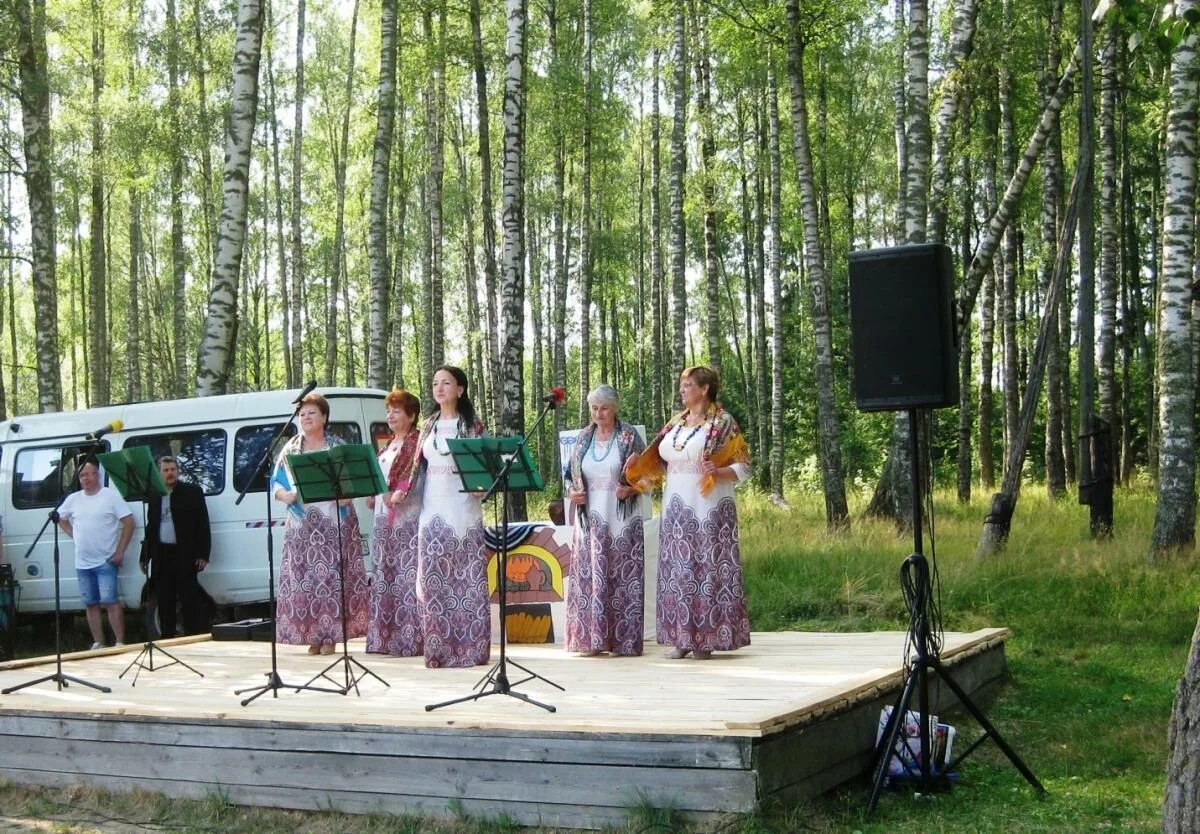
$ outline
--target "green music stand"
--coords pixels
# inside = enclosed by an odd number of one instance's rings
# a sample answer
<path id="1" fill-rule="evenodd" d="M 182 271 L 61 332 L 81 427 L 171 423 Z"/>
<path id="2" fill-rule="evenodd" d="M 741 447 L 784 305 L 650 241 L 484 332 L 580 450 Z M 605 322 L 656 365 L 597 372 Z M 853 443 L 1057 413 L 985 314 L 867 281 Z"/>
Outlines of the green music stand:
<path id="1" fill-rule="evenodd" d="M 148 446 L 138 445 L 115 451 L 96 455 L 109 478 L 116 486 L 122 497 L 128 500 L 148 502 L 152 496 L 164 496 L 168 491 Z"/>
<path id="2" fill-rule="evenodd" d="M 146 504 L 168 494 L 168 490 L 148 446 L 137 445 L 97 455 L 97 459 L 124 499 L 131 501 L 140 501 Z M 136 671 L 130 685 L 135 686 L 141 670 L 154 671 L 176 665 L 180 665 L 201 677 L 205 676 L 151 640 L 147 640 L 140 652 L 118 677 L 123 677 L 136 666 Z M 170 662 L 155 666 L 155 651 L 169 658 Z M 152 567 L 149 567 L 148 582 L 153 580 Z"/>
<path id="3" fill-rule="evenodd" d="M 556 708 L 516 691 L 512 688 L 535 678 L 563 691 L 563 687 L 506 657 L 507 580 L 509 496 L 511 492 L 540 491 L 545 486 L 532 460 L 523 435 L 501 437 L 451 438 L 447 442 L 466 492 L 484 492 L 483 501 L 499 490 L 502 494 L 502 530 L 497 582 L 499 599 L 499 659 L 479 682 L 472 694 L 426 706 L 427 711 L 492 695 L 507 695 L 555 713 Z M 507 673 L 508 665 L 513 665 L 527 676 L 511 683 Z"/>
<path id="4" fill-rule="evenodd" d="M 304 504 L 326 501 L 338 501 L 376 495 L 387 492 L 387 484 L 378 463 L 375 451 L 368 444 L 345 444 L 314 452 L 288 455 L 287 462 L 293 474 L 293 485 Z M 390 685 L 358 660 L 349 656 L 348 643 L 346 581 L 346 557 L 342 540 L 342 512 L 336 513 L 338 538 L 343 648 L 342 656 L 312 678 L 305 687 L 322 677 L 339 687 L 340 694 L 347 694 L 352 688 L 359 696 L 358 682 L 368 674 L 386 686 Z M 343 670 L 343 684 L 328 675 L 339 664 Z M 361 672 L 357 675 L 353 667 Z"/>

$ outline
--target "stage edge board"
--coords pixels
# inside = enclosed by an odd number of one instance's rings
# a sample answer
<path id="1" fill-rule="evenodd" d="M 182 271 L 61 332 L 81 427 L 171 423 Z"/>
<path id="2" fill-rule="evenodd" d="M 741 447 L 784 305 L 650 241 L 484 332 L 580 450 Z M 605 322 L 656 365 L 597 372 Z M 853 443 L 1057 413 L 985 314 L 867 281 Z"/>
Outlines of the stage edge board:
<path id="1" fill-rule="evenodd" d="M 199 799 L 218 794 L 236 804 L 357 813 L 414 814 L 441 817 L 464 813 L 479 819 L 506 817 L 521 824 L 593 829 L 628 821 L 631 808 L 645 802 L 679 808 L 688 818 L 703 821 L 751 811 L 767 800 L 796 801 L 819 794 L 862 773 L 869 765 L 879 710 L 897 697 L 895 686 L 863 687 L 802 716 L 782 711 L 778 719 L 745 734 L 697 735 L 639 733 L 527 732 L 456 728 L 422 728 L 232 719 L 181 718 L 8 709 L 0 713 L 0 777 L 18 783 L 51 786 L 89 785 L 108 790 L 146 789 L 172 797 Z M 946 658 L 957 682 L 971 694 L 1001 681 L 1005 673 L 1004 634 Z M 931 700 L 942 715 L 950 708 L 939 686 L 931 686 Z"/>

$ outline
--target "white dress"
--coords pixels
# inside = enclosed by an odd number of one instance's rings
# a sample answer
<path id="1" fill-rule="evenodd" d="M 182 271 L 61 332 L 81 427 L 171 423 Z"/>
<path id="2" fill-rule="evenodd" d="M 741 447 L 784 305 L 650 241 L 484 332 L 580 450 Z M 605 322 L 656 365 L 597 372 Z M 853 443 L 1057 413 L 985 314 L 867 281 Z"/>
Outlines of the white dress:
<path id="1" fill-rule="evenodd" d="M 434 667 L 457 667 L 485 664 L 490 658 L 490 610 L 487 589 L 486 560 L 480 496 L 463 492 L 461 480 L 445 440 L 457 436 L 458 419 L 438 419 L 435 430 L 426 437 L 422 449 L 426 464 L 419 525 L 418 544 L 417 595 L 421 606 L 426 666 Z"/>
<path id="2" fill-rule="evenodd" d="M 659 444 L 659 453 L 667 468 L 663 494 L 657 599 L 657 641 L 677 648 L 706 651 L 735 649 L 750 644 L 750 631 L 742 579 L 737 512 L 734 496 L 735 481 L 717 480 L 707 497 L 699 491 L 708 425 L 707 421 L 695 431 L 687 427 L 668 433 Z M 738 483 L 750 476 L 750 468 L 746 464 L 734 463 Z"/>

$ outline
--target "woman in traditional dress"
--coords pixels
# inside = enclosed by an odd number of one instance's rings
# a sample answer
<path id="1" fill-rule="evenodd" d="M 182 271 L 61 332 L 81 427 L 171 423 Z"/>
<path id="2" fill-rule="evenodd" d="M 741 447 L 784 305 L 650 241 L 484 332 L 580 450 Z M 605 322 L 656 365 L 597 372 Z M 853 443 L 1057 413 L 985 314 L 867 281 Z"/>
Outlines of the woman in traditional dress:
<path id="1" fill-rule="evenodd" d="M 712 369 L 701 366 L 686 369 L 680 377 L 679 394 L 684 409 L 662 428 L 645 453 L 630 463 L 626 476 L 641 492 L 653 487 L 665 474 L 660 535 L 657 600 L 657 642 L 674 647 L 667 657 L 679 659 L 691 654 L 698 659 L 708 659 L 713 651 L 732 650 L 750 644 L 750 631 L 744 594 L 734 485 L 750 476 L 749 455 L 742 432 L 731 415 L 716 403 L 720 377 Z"/>
<path id="2" fill-rule="evenodd" d="M 624 464 L 644 450 L 645 444 L 633 426 L 618 419 L 619 396 L 611 386 L 602 384 L 591 391 L 587 398 L 592 422 L 577 435 L 570 462 L 569 500 L 577 506 L 567 605 L 567 650 L 591 657 L 604 652 L 626 656 L 641 655 L 643 646 L 644 546 L 642 519 L 638 513 L 638 493 L 624 480 Z"/>
<path id="3" fill-rule="evenodd" d="M 322 395 L 312 392 L 304 397 L 298 416 L 300 431 L 283 446 L 272 477 L 273 497 L 287 505 L 280 570 L 276 617 L 277 640 L 284 644 L 307 645 L 309 654 L 331 654 L 338 641 L 364 636 L 367 624 L 368 588 L 356 514 L 351 500 L 303 504 L 294 485 L 296 480 L 286 459 L 290 455 L 315 452 L 342 444 L 342 440 L 326 433 L 330 406 Z M 342 626 L 343 582 L 345 586 L 346 635 Z"/>
<path id="4" fill-rule="evenodd" d="M 447 439 L 479 437 L 485 433 L 469 398 L 467 377 L 460 368 L 444 365 L 435 370 L 431 386 L 435 409 L 423 420 L 411 480 L 411 490 L 421 496 L 418 541 L 417 596 L 421 607 L 425 662 L 428 667 L 461 667 L 486 664 L 490 657 L 490 618 L 481 496 L 463 492 L 461 479 L 447 443 Z"/>
<path id="5" fill-rule="evenodd" d="M 385 397 L 386 418 L 393 437 L 379 455 L 380 468 L 385 474 L 389 491 L 368 500 L 374 511 L 372 547 L 374 574 L 371 590 L 367 645 L 367 652 L 404 656 L 423 654 L 421 619 L 416 593 L 418 524 L 420 511 L 419 497 L 410 494 L 408 483 L 416 453 L 419 433 L 414 424 L 420 413 L 420 402 L 412 393 L 396 388 Z"/>

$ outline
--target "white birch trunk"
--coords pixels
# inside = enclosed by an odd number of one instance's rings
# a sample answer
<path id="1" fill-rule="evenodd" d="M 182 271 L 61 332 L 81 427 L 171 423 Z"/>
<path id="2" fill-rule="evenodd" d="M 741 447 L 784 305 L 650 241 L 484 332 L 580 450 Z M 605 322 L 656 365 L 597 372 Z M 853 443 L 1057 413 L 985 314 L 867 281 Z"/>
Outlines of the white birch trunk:
<path id="1" fill-rule="evenodd" d="M 295 385 L 300 386 L 303 379 L 303 351 L 304 342 L 301 315 L 305 269 L 304 250 L 301 221 L 302 203 L 302 160 L 304 125 L 305 70 L 304 49 L 306 0 L 297 0 L 296 10 L 297 24 L 294 117 L 292 138 L 291 181 L 292 200 L 291 209 L 291 258 L 292 280 L 291 307 L 288 318 L 290 323 L 292 352 L 292 376 Z"/>
<path id="2" fill-rule="evenodd" d="M 768 63 L 768 101 L 769 217 L 767 223 L 767 239 L 765 251 L 766 267 L 772 296 L 771 313 L 771 437 L 771 500 L 777 504 L 784 505 L 783 482 L 783 466 L 785 443 L 783 420 L 783 344 L 781 259 L 782 241 L 780 226 L 782 221 L 781 198 L 781 160 L 777 81 L 772 63 Z"/>
<path id="3" fill-rule="evenodd" d="M 377 103 L 377 121 L 373 155 L 369 218 L 369 251 L 370 295 L 368 335 L 367 387 L 388 388 L 389 294 L 391 278 L 387 229 L 391 155 L 393 140 L 396 88 L 396 0 L 381 0 L 380 17 L 380 60 Z"/>
<path id="4" fill-rule="evenodd" d="M 674 383 L 687 365 L 686 346 L 687 301 L 686 288 L 686 223 L 684 211 L 686 165 L 687 71 L 687 50 L 684 0 L 675 0 L 673 69 L 674 73 L 673 106 L 673 119 L 671 137 L 671 161 L 669 175 L 669 211 L 670 233 L 669 248 L 672 304 L 672 351 L 670 384 Z"/>
<path id="5" fill-rule="evenodd" d="M 957 0 L 954 9 L 949 53 L 944 73 L 936 121 L 937 128 L 933 151 L 929 206 L 935 242 L 945 242 L 947 208 L 946 201 L 949 188 L 950 146 L 953 130 L 964 88 L 964 66 L 971 54 L 976 27 L 977 0 Z"/>
<path id="6" fill-rule="evenodd" d="M 593 70 L 592 14 L 591 0 L 582 0 L 583 63 L 581 76 L 583 101 L 582 124 L 582 147 L 580 242 L 579 274 L 580 278 L 579 322 L 580 345 L 579 392 L 579 412 L 581 424 L 587 424 L 589 418 L 586 398 L 590 388 L 592 276 L 592 180 L 591 176 L 592 146 L 591 138 Z"/>
<path id="7" fill-rule="evenodd" d="M 502 278 L 503 338 L 502 355 L 504 406 L 498 427 L 503 434 L 519 434 L 524 428 L 524 403 L 523 399 L 525 266 L 524 261 L 524 143 L 526 0 L 505 0 L 507 21 L 506 60 L 503 106 L 504 130 L 502 188 L 502 221 L 503 233 Z M 523 496 L 511 505 L 515 518 L 524 519 Z"/>
<path id="8" fill-rule="evenodd" d="M 217 246 L 208 308 L 198 361 L 196 389 L 197 397 L 226 393 L 233 360 L 233 350 L 236 342 L 238 279 L 240 274 L 246 228 L 251 143 L 256 115 L 258 91 L 258 77 L 263 25 L 263 9 L 260 0 L 239 0 L 228 127 L 223 175 L 223 194 Z"/>
<path id="9" fill-rule="evenodd" d="M 848 526 L 849 520 L 842 469 L 838 419 L 836 414 L 833 375 L 833 344 L 828 302 L 829 286 L 822 249 L 811 153 L 808 136 L 808 120 L 803 68 L 804 49 L 799 28 L 798 0 L 787 0 L 789 39 L 788 72 L 791 85 L 793 136 L 793 152 L 804 223 L 805 263 L 808 273 L 814 337 L 821 467 L 826 509 L 827 528 L 834 529 Z"/>
<path id="10" fill-rule="evenodd" d="M 1194 427 L 1195 379 L 1193 372 L 1192 301 L 1194 279 L 1197 111 L 1197 37 L 1189 35 L 1174 49 L 1169 76 L 1169 110 L 1167 122 L 1162 245 L 1162 273 L 1159 285 L 1157 380 L 1159 411 L 1158 483 L 1155 520 L 1150 549 L 1152 557 L 1174 550 L 1192 550 L 1195 542 L 1196 506 Z M 1180 21 L 1195 13 L 1197 0 L 1182 0 L 1175 8 Z M 1197 800 L 1194 795 L 1186 800 L 1194 820 Z M 1168 804 L 1172 803 L 1172 774 L 1168 774 Z"/>

